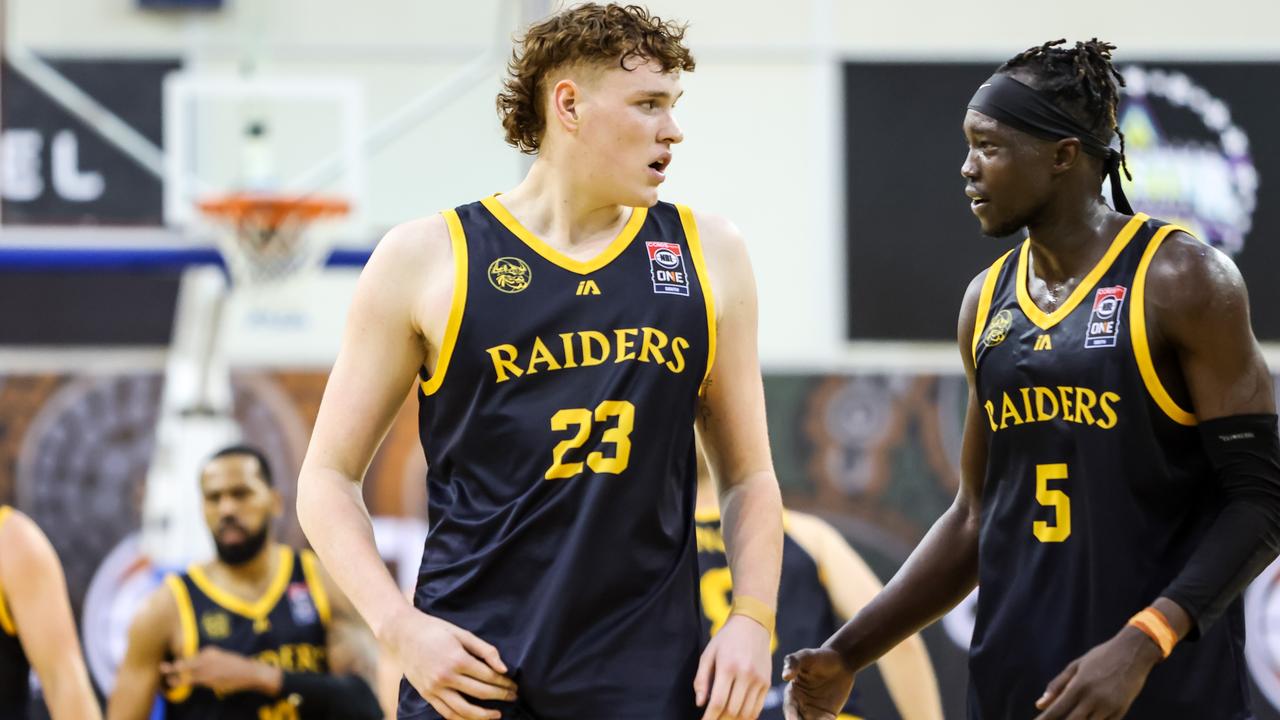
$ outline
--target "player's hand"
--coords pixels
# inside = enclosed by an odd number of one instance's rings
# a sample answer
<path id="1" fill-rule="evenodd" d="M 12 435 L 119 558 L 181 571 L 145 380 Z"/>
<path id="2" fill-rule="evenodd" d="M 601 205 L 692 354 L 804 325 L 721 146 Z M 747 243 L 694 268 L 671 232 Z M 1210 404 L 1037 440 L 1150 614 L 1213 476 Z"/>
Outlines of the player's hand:
<path id="1" fill-rule="evenodd" d="M 516 684 L 504 674 L 508 671 L 495 647 L 463 629 L 407 606 L 382 629 L 379 640 L 387 649 L 412 685 L 433 708 L 447 720 L 499 720 L 501 712 L 474 705 L 472 699 L 510 701 L 516 698 Z"/>
<path id="2" fill-rule="evenodd" d="M 697 706 L 706 708 L 702 720 L 755 720 L 761 711 L 771 683 L 770 634 L 761 624 L 741 615 L 731 615 L 721 629 L 712 639 L 702 654 L 694 682 Z"/>
<path id="3" fill-rule="evenodd" d="M 784 698 L 784 713 L 786 720 L 836 720 L 847 701 L 854 684 L 854 673 L 848 669 L 839 654 L 831 648 L 803 649 L 785 657 L 783 679 L 788 682 Z"/>
<path id="4" fill-rule="evenodd" d="M 1036 708 L 1043 711 L 1035 720 L 1119 719 L 1123 717 L 1143 686 L 1151 670 L 1161 657 L 1159 647 L 1144 634 L 1135 628 L 1126 626 L 1115 636 L 1074 661 L 1049 684 L 1044 694 L 1036 703 Z"/>
<path id="5" fill-rule="evenodd" d="M 160 670 L 168 687 L 187 685 L 206 687 L 221 695 L 250 691 L 273 695 L 278 694 L 283 677 L 279 669 L 218 647 L 206 647 L 194 656 L 160 664 Z"/>

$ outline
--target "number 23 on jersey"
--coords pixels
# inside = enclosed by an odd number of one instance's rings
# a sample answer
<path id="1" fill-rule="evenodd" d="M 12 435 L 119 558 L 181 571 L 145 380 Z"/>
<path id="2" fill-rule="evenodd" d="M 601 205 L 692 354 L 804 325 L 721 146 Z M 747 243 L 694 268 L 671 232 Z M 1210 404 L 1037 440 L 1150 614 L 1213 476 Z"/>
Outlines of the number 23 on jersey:
<path id="1" fill-rule="evenodd" d="M 552 451 L 552 462 L 544 476 L 547 480 L 571 478 L 583 472 L 585 467 L 595 473 L 621 474 L 629 464 L 631 449 L 630 434 L 634 427 L 635 406 L 630 402 L 622 400 L 607 400 L 600 403 L 593 411 L 586 408 L 568 408 L 557 411 L 550 419 L 551 430 L 561 432 L 576 428 L 573 436 L 559 442 Z M 591 435 L 595 423 L 616 423 L 604 431 L 601 437 L 601 445 L 612 445 L 611 454 L 607 456 L 603 450 L 595 450 L 588 454 L 584 462 L 566 462 L 566 455 L 582 447 Z"/>

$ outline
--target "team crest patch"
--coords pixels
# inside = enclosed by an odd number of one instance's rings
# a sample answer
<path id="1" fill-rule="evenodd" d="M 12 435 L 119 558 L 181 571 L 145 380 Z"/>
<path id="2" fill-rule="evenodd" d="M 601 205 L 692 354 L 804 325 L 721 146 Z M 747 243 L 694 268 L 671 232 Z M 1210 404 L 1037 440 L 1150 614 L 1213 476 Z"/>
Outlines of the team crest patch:
<path id="1" fill-rule="evenodd" d="M 213 640 L 224 639 L 230 636 L 230 617 L 224 612 L 216 610 L 205 611 L 201 616 L 201 626 L 204 633 L 208 638 Z"/>
<path id="2" fill-rule="evenodd" d="M 654 292 L 658 294 L 667 294 L 689 296 L 688 278 L 680 245 L 673 243 L 646 241 Z"/>
<path id="3" fill-rule="evenodd" d="M 1096 293 L 1084 343 L 1084 348 L 1114 347 L 1117 343 L 1120 320 L 1119 316 L 1127 290 L 1122 285 L 1108 288 L 1099 288 Z"/>
<path id="4" fill-rule="evenodd" d="M 514 257 L 500 257 L 492 262 L 488 268 L 488 278 L 492 286 L 505 293 L 511 294 L 518 293 L 528 288 L 531 282 L 531 269 L 522 259 Z"/>
<path id="5" fill-rule="evenodd" d="M 310 591 L 306 583 L 296 582 L 288 586 L 287 595 L 290 612 L 295 624 L 304 625 L 316 622 L 317 612 L 312 599 Z"/>
<path id="6" fill-rule="evenodd" d="M 1012 324 L 1012 312 L 1008 309 L 1004 309 L 997 313 L 988 324 L 988 328 L 983 338 L 983 343 L 988 347 L 995 347 L 1004 341 Z"/>

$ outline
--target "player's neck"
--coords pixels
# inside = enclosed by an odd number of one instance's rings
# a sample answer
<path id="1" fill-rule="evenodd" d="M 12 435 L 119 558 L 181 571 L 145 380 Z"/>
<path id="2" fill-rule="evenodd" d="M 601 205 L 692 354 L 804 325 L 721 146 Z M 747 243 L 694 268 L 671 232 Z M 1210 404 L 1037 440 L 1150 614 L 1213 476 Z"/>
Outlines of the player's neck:
<path id="1" fill-rule="evenodd" d="M 534 234 L 557 249 L 567 249 L 611 242 L 618 234 L 630 216 L 630 209 L 600 196 L 587 179 L 567 168 L 558 167 L 554 160 L 540 156 L 534 163 L 523 181 L 512 190 L 498 198 L 503 206 Z"/>
<path id="2" fill-rule="evenodd" d="M 1036 276 L 1048 282 L 1061 282 L 1087 274 L 1110 245 L 1116 232 L 1116 220 L 1122 217 L 1105 205 L 1097 196 L 1080 198 L 1065 198 L 1047 207 L 1034 222 L 1027 225 L 1031 242 L 1032 268 Z"/>
<path id="3" fill-rule="evenodd" d="M 235 566 L 216 559 L 210 567 L 210 574 L 216 582 L 221 581 L 238 586 L 265 587 L 275 575 L 280 558 L 279 545 L 269 539 L 255 557 Z"/>

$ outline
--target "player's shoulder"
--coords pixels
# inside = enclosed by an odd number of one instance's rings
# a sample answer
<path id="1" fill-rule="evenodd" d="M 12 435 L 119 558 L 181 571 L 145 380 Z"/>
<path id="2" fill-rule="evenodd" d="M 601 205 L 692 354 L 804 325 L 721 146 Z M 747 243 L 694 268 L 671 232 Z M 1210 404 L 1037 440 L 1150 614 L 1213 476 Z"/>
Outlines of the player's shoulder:
<path id="1" fill-rule="evenodd" d="M 1015 248 L 1002 253 L 984 267 L 970 280 L 962 297 L 959 316 L 957 334 L 961 347 L 967 347 L 974 331 L 974 327 L 978 320 L 978 310 L 983 295 L 989 288 L 994 290 L 993 285 L 1005 264 L 1017 249 Z"/>
<path id="2" fill-rule="evenodd" d="M 1152 256 L 1146 275 L 1146 291 L 1154 305 L 1160 307 L 1198 307 L 1219 297 L 1243 296 L 1244 281 L 1237 267 L 1230 257 L 1179 228 L 1170 232 Z"/>
<path id="3" fill-rule="evenodd" d="M 5 549 L 3 554 L 7 561 L 0 565 L 6 578 L 27 576 L 31 573 L 43 571 L 55 567 L 58 561 L 56 553 L 47 537 L 34 520 L 20 510 L 6 506 L 0 526 L 0 545 Z"/>
<path id="4" fill-rule="evenodd" d="M 429 262 L 443 254 L 447 255 L 451 253 L 451 239 L 449 229 L 443 213 L 438 213 L 418 218 L 399 223 L 386 232 L 375 248 L 371 261 L 380 260 L 386 264 L 394 266 L 406 263 L 415 263 Z"/>
<path id="5" fill-rule="evenodd" d="M 400 223 L 388 230 L 377 244 L 362 272 L 361 289 L 372 297 L 386 298 L 395 306 L 414 306 L 419 293 L 439 290 L 447 297 L 453 282 L 454 260 L 449 227 L 441 213 Z"/>
<path id="6" fill-rule="evenodd" d="M 189 597 L 180 599 L 179 595 L 186 593 L 185 585 L 180 575 L 173 573 L 167 573 L 160 584 L 144 597 L 134 617 L 134 626 L 140 629 L 150 626 L 156 631 L 166 633 L 172 630 L 179 620 L 180 603 L 189 603 Z M 182 586 L 182 591 L 176 586 Z"/>
<path id="7" fill-rule="evenodd" d="M 745 252 L 745 241 L 740 228 L 725 216 L 677 204 L 676 207 L 687 213 L 693 218 L 697 232 L 705 253 L 712 254 Z"/>

